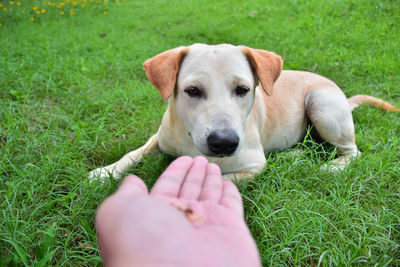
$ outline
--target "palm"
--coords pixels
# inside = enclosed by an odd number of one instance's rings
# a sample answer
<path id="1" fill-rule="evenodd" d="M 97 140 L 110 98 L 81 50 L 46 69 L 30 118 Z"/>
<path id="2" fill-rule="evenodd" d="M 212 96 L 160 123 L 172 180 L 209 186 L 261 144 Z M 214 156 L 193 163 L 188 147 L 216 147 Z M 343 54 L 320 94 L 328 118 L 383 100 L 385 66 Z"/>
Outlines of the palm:
<path id="1" fill-rule="evenodd" d="M 192 225 L 194 229 L 203 230 L 212 230 L 221 228 L 224 229 L 231 227 L 243 226 L 243 215 L 240 210 L 236 211 L 229 207 L 227 207 L 222 204 L 218 202 L 209 201 L 205 200 L 191 200 L 161 196 L 156 196 L 164 202 L 175 208 L 179 211 L 184 215 L 186 224 L 188 222 Z M 237 199 L 238 202 L 241 199 Z"/>

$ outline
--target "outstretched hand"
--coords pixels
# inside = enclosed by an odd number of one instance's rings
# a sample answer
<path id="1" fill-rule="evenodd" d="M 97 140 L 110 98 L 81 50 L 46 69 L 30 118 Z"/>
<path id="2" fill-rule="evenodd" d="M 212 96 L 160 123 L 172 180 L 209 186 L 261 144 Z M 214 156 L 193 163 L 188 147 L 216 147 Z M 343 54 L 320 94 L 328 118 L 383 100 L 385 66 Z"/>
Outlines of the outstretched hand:
<path id="1" fill-rule="evenodd" d="M 241 196 L 235 185 L 228 181 L 222 182 L 220 169 L 217 165 L 210 163 L 203 157 L 181 157 L 176 160 L 165 170 L 149 194 L 146 186 L 141 179 L 135 176 L 126 177 L 117 192 L 106 200 L 99 209 L 96 219 L 96 224 L 100 247 L 106 265 L 115 266 L 261 266 L 256 245 L 244 221 Z"/>

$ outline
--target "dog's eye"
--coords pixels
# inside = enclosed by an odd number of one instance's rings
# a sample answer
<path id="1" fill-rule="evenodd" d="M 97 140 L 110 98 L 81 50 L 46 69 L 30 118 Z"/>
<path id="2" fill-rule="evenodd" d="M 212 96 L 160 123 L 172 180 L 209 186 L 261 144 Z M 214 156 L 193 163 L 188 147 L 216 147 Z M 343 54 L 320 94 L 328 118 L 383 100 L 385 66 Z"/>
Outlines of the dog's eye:
<path id="1" fill-rule="evenodd" d="M 235 89 L 235 91 L 236 95 L 241 96 L 243 96 L 247 94 L 247 93 L 251 90 L 244 86 L 237 86 Z"/>
<path id="2" fill-rule="evenodd" d="M 202 96 L 202 92 L 200 91 L 198 87 L 189 87 L 184 90 L 185 94 L 186 93 L 191 97 L 198 97 Z"/>

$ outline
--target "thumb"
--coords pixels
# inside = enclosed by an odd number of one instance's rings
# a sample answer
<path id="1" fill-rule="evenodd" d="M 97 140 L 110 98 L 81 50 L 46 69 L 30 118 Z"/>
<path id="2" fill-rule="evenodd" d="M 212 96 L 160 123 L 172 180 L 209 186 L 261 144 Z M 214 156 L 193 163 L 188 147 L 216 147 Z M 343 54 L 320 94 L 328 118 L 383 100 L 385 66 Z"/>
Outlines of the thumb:
<path id="1" fill-rule="evenodd" d="M 117 191 L 116 194 L 125 193 L 123 194 L 138 195 L 147 195 L 148 191 L 147 187 L 143 181 L 138 177 L 134 175 L 129 175 L 124 178 L 124 179 Z"/>

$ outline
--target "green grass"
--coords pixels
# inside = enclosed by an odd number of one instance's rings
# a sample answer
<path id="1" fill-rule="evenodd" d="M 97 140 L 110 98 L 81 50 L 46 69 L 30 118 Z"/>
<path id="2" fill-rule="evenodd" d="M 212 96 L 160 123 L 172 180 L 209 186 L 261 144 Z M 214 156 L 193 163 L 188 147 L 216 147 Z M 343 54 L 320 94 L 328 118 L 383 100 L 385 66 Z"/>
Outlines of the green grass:
<path id="1" fill-rule="evenodd" d="M 144 60 L 167 49 L 196 42 L 242 44 L 274 51 L 283 56 L 285 69 L 313 70 L 334 80 L 349 95 L 368 94 L 383 98 L 400 107 L 400 23 L 400 3 L 394 0 L 276 1 L 247 1 L 243 3 L 222 1 L 129 1 L 108 5 L 105 10 L 88 6 L 73 16 L 63 16 L 48 12 L 32 22 L 28 16 L 6 15 L 0 8 L 0 156 L 0 266 L 101 265 L 93 221 L 98 204 L 116 189 L 120 181 L 108 180 L 104 183 L 85 184 L 88 172 L 100 166 L 113 163 L 126 153 L 140 146 L 156 131 L 166 104 L 146 79 L 142 66 Z M 282 153 L 267 154 L 268 164 L 264 171 L 249 182 L 238 184 L 245 201 L 246 220 L 259 247 L 263 265 L 369 265 L 400 265 L 400 126 L 399 113 L 388 113 L 368 107 L 360 107 L 353 113 L 356 129 L 357 144 L 363 155 L 342 172 L 330 173 L 318 168 L 336 153 L 329 145 L 320 145 L 309 139 L 297 146 L 305 151 L 297 157 Z M 165 155 L 148 157 L 131 172 L 141 176 L 150 187 L 172 158 Z"/>

